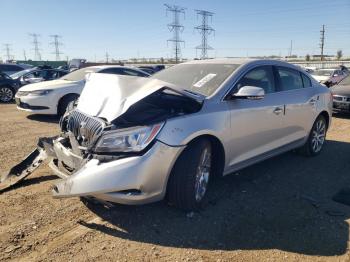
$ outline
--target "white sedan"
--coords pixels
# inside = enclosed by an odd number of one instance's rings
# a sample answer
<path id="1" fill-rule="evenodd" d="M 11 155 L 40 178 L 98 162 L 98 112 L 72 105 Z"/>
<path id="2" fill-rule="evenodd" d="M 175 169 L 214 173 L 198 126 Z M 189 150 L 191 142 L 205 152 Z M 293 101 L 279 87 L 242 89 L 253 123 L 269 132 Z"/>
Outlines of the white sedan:
<path id="1" fill-rule="evenodd" d="M 141 70 L 134 68 L 112 65 L 106 66 L 95 66 L 83 68 L 70 73 L 57 80 L 31 84 L 25 86 L 19 89 L 19 90 L 16 94 L 15 98 L 18 109 L 33 113 L 53 115 L 63 115 L 69 103 L 73 101 L 77 100 L 83 89 L 85 84 L 85 76 L 90 73 L 104 73 L 122 75 L 126 75 L 144 77 L 148 77 L 149 74 Z"/>
<path id="2" fill-rule="evenodd" d="M 311 74 L 313 77 L 315 79 L 320 83 L 324 84 L 329 87 L 339 83 L 342 80 L 349 75 L 348 71 L 339 69 L 320 69 L 311 73 Z"/>

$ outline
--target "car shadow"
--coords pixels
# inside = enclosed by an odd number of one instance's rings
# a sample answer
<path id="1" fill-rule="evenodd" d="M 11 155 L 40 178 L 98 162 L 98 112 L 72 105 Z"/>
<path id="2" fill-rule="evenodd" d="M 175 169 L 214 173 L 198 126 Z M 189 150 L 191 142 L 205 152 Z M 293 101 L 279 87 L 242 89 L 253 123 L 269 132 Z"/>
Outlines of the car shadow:
<path id="1" fill-rule="evenodd" d="M 332 118 L 333 117 L 344 119 L 350 119 L 350 113 L 338 112 L 333 112 Z"/>
<path id="2" fill-rule="evenodd" d="M 46 175 L 48 176 L 43 176 L 31 178 L 25 178 L 21 183 L 15 184 L 10 187 L 0 190 L 0 194 L 14 190 L 20 188 L 26 187 L 34 184 L 38 184 L 44 182 L 52 180 L 57 179 L 57 176 L 53 175 Z"/>
<path id="3" fill-rule="evenodd" d="M 186 213 L 169 206 L 163 202 L 140 206 L 116 205 L 112 207 L 108 207 L 90 202 L 86 202 L 86 206 L 93 212 L 107 222 L 102 224 L 96 223 L 80 222 L 82 225 L 115 237 L 146 243 L 150 243 L 163 246 L 211 250 L 239 250 L 276 249 L 309 255 L 322 256 L 329 256 L 340 255 L 346 253 L 349 234 L 349 228 L 345 220 L 350 217 L 350 207 L 332 201 L 332 196 L 338 192 L 342 187 L 350 185 L 350 163 L 349 159 L 350 143 L 328 141 L 320 156 L 310 158 L 306 158 L 293 153 L 287 153 L 260 163 L 245 169 L 236 174 L 212 181 L 206 202 L 202 210 L 195 213 Z"/>
<path id="4" fill-rule="evenodd" d="M 40 122 L 55 123 L 59 123 L 60 118 L 58 116 L 52 115 L 44 115 L 34 114 L 30 114 L 32 115 L 27 115 L 27 119 Z"/>

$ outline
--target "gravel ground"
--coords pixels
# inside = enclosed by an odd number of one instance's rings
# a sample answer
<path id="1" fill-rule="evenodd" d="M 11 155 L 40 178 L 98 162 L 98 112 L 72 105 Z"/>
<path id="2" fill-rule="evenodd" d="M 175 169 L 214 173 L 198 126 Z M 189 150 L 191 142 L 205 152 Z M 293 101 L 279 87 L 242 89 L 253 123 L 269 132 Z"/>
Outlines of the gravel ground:
<path id="1" fill-rule="evenodd" d="M 37 261 L 152 261 L 156 260 L 175 261 L 350 261 L 348 248 L 350 207 L 332 201 L 331 197 L 344 186 L 350 185 L 350 118 L 338 116 L 333 118 L 333 123 L 327 138 L 327 143 L 322 154 L 314 158 L 305 158 L 290 152 L 245 169 L 236 174 L 214 181 L 211 185 L 205 208 L 197 213 L 185 213 L 175 209 L 162 202 L 143 206 L 126 206 L 118 205 L 109 207 L 89 202 L 84 203 L 76 198 L 58 200 L 51 197 L 50 189 L 57 179 L 45 164 L 19 186 L 7 191 L 0 193 L 0 260 Z M 0 172 L 5 171 L 22 159 L 35 147 L 38 137 L 55 135 L 59 131 L 56 118 L 31 115 L 15 110 L 15 104 L 0 104 Z"/>

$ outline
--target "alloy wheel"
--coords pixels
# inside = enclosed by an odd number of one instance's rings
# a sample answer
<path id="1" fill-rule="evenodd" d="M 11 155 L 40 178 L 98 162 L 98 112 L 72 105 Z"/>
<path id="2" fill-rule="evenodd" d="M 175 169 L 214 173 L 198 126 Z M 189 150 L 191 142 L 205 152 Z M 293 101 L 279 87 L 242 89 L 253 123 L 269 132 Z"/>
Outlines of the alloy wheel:
<path id="1" fill-rule="evenodd" d="M 207 146 L 202 152 L 197 170 L 196 178 L 195 183 L 195 198 L 197 202 L 200 202 L 204 196 L 206 192 L 209 180 L 211 165 L 211 148 Z"/>
<path id="2" fill-rule="evenodd" d="M 13 96 L 13 92 L 10 88 L 6 87 L 1 87 L 0 90 L 0 101 L 3 102 L 8 102 L 12 100 Z"/>
<path id="3" fill-rule="evenodd" d="M 323 119 L 319 119 L 316 123 L 313 129 L 312 133 L 311 146 L 312 150 L 316 153 L 320 152 L 325 141 L 326 131 L 326 124 L 324 120 Z"/>

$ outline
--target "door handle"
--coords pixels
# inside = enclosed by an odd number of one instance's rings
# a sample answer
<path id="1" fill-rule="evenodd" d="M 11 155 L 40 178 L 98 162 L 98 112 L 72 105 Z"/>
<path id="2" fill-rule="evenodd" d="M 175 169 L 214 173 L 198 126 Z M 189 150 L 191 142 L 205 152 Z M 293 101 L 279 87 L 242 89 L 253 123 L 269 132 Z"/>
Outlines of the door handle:
<path id="1" fill-rule="evenodd" d="M 277 115 L 281 114 L 283 111 L 283 109 L 279 107 L 276 107 L 273 112 L 274 113 Z"/>

